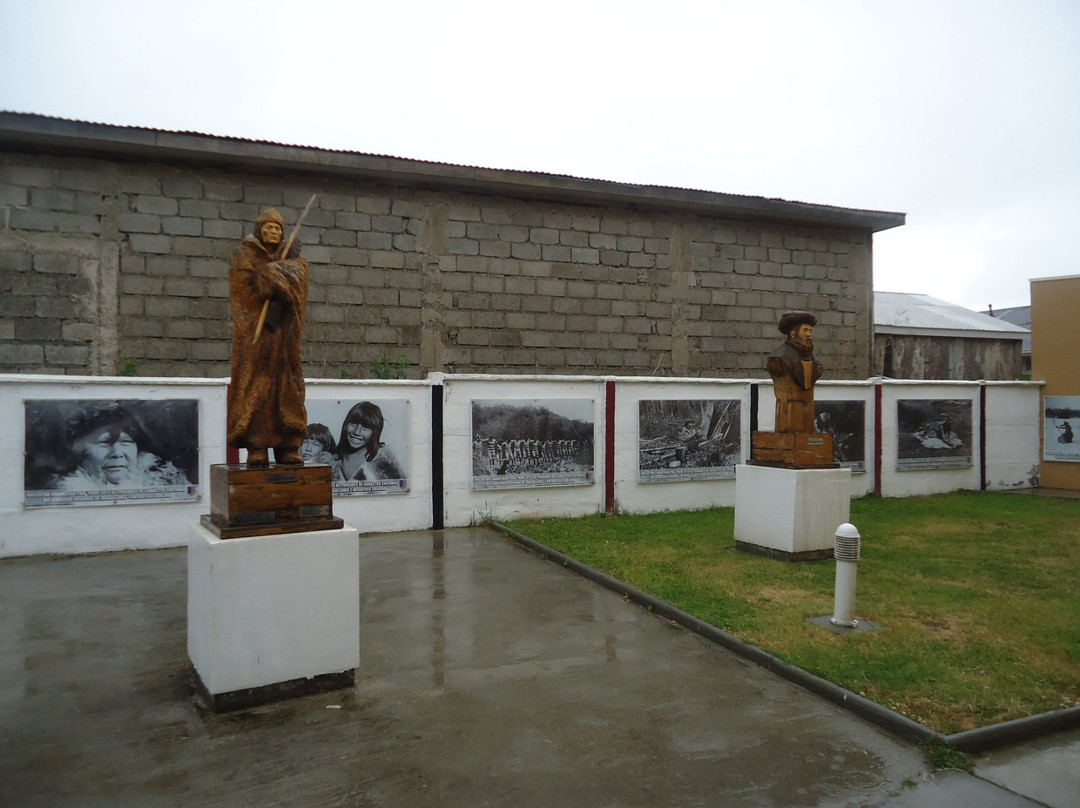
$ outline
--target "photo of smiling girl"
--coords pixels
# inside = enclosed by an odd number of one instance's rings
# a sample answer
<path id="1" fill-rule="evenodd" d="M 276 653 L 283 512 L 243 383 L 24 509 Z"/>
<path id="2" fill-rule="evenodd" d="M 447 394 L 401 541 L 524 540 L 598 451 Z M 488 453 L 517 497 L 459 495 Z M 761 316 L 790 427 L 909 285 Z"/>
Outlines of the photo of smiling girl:
<path id="1" fill-rule="evenodd" d="M 409 491 L 409 402 L 405 400 L 328 400 L 308 399 L 309 437 L 323 447 L 318 459 L 311 457 L 307 461 L 329 463 L 332 469 L 334 495 L 401 493 Z M 334 437 L 322 434 L 334 429 L 340 424 Z M 329 431 L 320 424 L 331 424 Z"/>

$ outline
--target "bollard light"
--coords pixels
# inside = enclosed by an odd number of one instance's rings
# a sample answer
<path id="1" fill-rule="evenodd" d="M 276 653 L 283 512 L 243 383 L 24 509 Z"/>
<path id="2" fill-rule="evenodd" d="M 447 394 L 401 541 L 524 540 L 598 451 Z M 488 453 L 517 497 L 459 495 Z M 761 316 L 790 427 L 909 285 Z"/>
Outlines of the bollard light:
<path id="1" fill-rule="evenodd" d="M 855 526 L 849 523 L 843 523 L 837 529 L 835 534 L 834 555 L 836 562 L 834 613 L 830 620 L 833 625 L 852 628 L 858 625 L 854 617 L 857 565 L 860 558 L 860 535 Z"/>

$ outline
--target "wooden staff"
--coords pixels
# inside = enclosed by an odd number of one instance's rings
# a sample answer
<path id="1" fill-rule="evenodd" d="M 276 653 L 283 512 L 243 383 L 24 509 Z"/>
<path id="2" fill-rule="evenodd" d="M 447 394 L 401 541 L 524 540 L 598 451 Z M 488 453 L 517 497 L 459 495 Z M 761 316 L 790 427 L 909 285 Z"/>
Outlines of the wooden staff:
<path id="1" fill-rule="evenodd" d="M 286 243 L 281 247 L 275 260 L 280 260 L 288 255 L 288 253 L 297 236 L 301 226 L 304 220 L 316 198 L 317 194 L 312 194 L 296 223 Z M 270 302 L 270 297 L 264 303 L 257 324 L 252 345 L 256 344 L 262 332 L 267 315 Z"/>

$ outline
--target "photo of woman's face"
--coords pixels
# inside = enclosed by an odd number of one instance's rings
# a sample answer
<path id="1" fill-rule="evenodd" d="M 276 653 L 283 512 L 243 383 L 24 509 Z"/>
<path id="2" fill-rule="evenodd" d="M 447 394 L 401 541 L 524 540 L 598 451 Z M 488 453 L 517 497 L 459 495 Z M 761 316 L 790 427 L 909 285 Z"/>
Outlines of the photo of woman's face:
<path id="1" fill-rule="evenodd" d="M 375 431 L 359 423 L 353 422 L 349 422 L 345 428 L 347 440 L 351 448 L 355 450 L 367 445 L 370 441 Z"/>
<path id="2" fill-rule="evenodd" d="M 72 449 L 79 458 L 79 464 L 83 471 L 92 477 L 105 480 L 109 484 L 118 484 L 130 475 L 136 464 L 137 448 L 135 440 L 128 432 L 122 431 L 116 433 L 110 427 L 103 427 L 75 441 Z"/>

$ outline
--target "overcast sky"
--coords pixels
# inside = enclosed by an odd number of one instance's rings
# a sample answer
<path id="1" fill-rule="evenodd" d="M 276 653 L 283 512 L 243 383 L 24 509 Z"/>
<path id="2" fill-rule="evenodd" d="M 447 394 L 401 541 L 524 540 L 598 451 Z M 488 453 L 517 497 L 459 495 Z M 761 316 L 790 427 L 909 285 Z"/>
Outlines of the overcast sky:
<path id="1" fill-rule="evenodd" d="M 1029 279 L 1080 273 L 1080 0 L 743 0 L 549 0 L 525 3 L 466 0 L 300 1 L 0 0 L 0 109 L 106 123 L 180 130 L 480 166 L 534 171 L 907 213 L 907 225 L 875 236 L 875 289 L 924 293 L 977 310 L 1029 304 Z"/>

